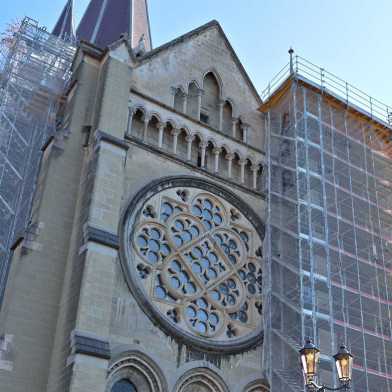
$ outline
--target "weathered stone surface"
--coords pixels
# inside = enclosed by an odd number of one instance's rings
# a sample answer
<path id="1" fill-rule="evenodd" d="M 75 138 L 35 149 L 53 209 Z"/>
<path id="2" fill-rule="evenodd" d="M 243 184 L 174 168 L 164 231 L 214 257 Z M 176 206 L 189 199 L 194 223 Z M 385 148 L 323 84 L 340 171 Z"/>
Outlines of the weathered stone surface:
<path id="1" fill-rule="evenodd" d="M 229 392 L 242 392 L 245 386 L 261 378 L 262 346 L 239 355 L 222 355 L 200 352 L 187 344 L 179 344 L 155 325 L 135 300 L 125 280 L 120 264 L 118 248 L 121 217 L 130 200 L 147 184 L 166 176 L 190 176 L 199 179 L 206 179 L 234 192 L 263 220 L 265 204 L 259 185 L 253 187 L 250 164 L 261 164 L 263 159 L 263 119 L 257 111 L 258 98 L 216 23 L 212 23 L 203 29 L 157 52 L 136 60 L 122 44 L 105 53 L 93 48 L 80 50 L 74 63 L 73 76 L 76 83 L 66 102 L 65 115 L 69 120 L 69 136 L 63 140 L 63 150 L 51 154 L 43 192 L 39 199 L 38 219 L 42 227 L 33 240 L 40 246 L 16 247 L 4 305 L 0 318 L 0 336 L 7 337 L 7 357 L 12 364 L 0 366 L 0 385 L 11 392 L 73 391 L 105 391 L 107 383 L 113 383 L 121 362 L 127 358 L 127 369 L 144 369 L 142 373 L 129 370 L 128 377 L 151 382 L 156 391 L 172 391 L 183 375 L 208 368 Z M 185 93 L 191 80 L 203 88 L 203 78 L 211 70 L 217 77 L 221 88 L 220 98 L 233 103 L 233 117 L 240 117 L 250 128 L 246 144 L 232 136 L 228 137 L 213 127 L 205 127 L 206 143 L 217 142 L 206 156 L 206 166 L 201 168 L 199 144 L 194 143 L 188 157 L 187 139 L 174 130 L 166 133 L 160 147 L 157 138 L 137 139 L 132 133 L 123 138 L 129 126 L 129 110 L 143 94 L 157 116 L 179 118 L 195 132 L 204 126 L 198 119 L 193 119 L 174 108 L 172 87 L 183 86 Z M 230 158 L 237 162 L 230 171 L 225 157 L 214 160 L 225 142 L 230 142 Z M 147 123 L 147 131 L 158 130 L 159 124 Z M 246 162 L 247 156 L 255 158 L 255 162 Z M 241 164 L 247 169 L 241 175 Z"/>

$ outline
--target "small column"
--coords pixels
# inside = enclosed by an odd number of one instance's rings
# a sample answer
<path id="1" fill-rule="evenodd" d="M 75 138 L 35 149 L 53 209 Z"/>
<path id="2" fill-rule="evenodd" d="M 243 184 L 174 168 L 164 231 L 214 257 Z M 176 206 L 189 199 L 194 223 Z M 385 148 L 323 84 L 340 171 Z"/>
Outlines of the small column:
<path id="1" fill-rule="evenodd" d="M 128 122 L 127 126 L 126 135 L 129 136 L 131 135 L 132 127 L 132 123 L 133 117 L 136 111 L 134 108 L 129 108 Z"/>
<path id="2" fill-rule="evenodd" d="M 236 137 L 237 126 L 239 119 L 237 118 L 233 118 L 232 121 L 232 135 L 235 139 Z"/>
<path id="3" fill-rule="evenodd" d="M 259 165 L 253 165 L 252 164 L 251 169 L 253 176 L 253 189 L 256 189 L 257 187 L 257 176 L 259 169 Z"/>
<path id="4" fill-rule="evenodd" d="M 173 137 L 173 153 L 176 154 L 177 154 L 177 148 L 178 136 L 182 130 L 174 128 L 171 133 Z"/>
<path id="5" fill-rule="evenodd" d="M 192 144 L 194 140 L 194 136 L 188 135 L 187 137 L 186 135 L 187 149 L 187 160 L 190 161 L 192 160 Z"/>
<path id="6" fill-rule="evenodd" d="M 218 107 L 219 115 L 219 119 L 218 128 L 221 132 L 223 128 L 223 109 L 225 102 L 224 100 L 219 100 Z"/>
<path id="7" fill-rule="evenodd" d="M 243 123 L 242 126 L 243 135 L 242 136 L 242 141 L 245 143 L 247 143 L 248 138 L 248 134 L 250 126 L 247 124 Z"/>
<path id="8" fill-rule="evenodd" d="M 222 150 L 220 149 L 222 148 L 214 148 L 213 152 L 215 156 L 214 169 L 214 173 L 218 173 L 219 171 L 219 156 Z"/>
<path id="9" fill-rule="evenodd" d="M 204 92 L 202 89 L 198 89 L 197 92 L 198 105 L 197 108 L 197 119 L 200 120 L 201 107 L 202 103 L 202 96 Z"/>
<path id="10" fill-rule="evenodd" d="M 185 93 L 183 93 L 183 105 L 182 110 L 185 115 L 187 111 L 187 99 L 188 95 Z"/>
<path id="11" fill-rule="evenodd" d="M 204 168 L 205 166 L 205 161 L 206 153 L 207 143 L 205 142 L 201 142 L 199 146 L 201 149 L 201 167 Z"/>
<path id="12" fill-rule="evenodd" d="M 234 154 L 230 154 L 230 153 L 226 155 L 225 158 L 226 159 L 228 160 L 228 178 L 232 178 L 232 162 L 234 158 Z"/>
<path id="13" fill-rule="evenodd" d="M 248 161 L 240 159 L 239 163 L 241 167 L 241 177 L 240 181 L 242 185 L 243 184 L 245 183 L 245 167 L 247 162 Z"/>
<path id="14" fill-rule="evenodd" d="M 161 148 L 162 148 L 163 142 L 163 136 L 165 125 L 165 123 L 161 122 L 160 121 L 157 125 L 158 131 L 158 147 Z"/>
<path id="15" fill-rule="evenodd" d="M 177 88 L 175 87 L 171 87 L 172 102 L 172 106 L 174 109 L 175 103 L 175 97 L 177 92 Z"/>
<path id="16" fill-rule="evenodd" d="M 147 135 L 149 122 L 151 118 L 146 116 L 145 115 L 144 121 L 143 138 L 144 143 L 147 139 Z"/>

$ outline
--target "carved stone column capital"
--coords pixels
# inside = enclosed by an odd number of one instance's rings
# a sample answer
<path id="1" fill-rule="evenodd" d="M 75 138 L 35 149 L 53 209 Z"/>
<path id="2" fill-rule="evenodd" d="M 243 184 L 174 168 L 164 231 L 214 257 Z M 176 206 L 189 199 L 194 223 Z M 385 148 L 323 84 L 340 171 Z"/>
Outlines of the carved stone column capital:
<path id="1" fill-rule="evenodd" d="M 159 121 L 156 123 L 156 127 L 157 129 L 164 128 L 166 124 L 163 122 Z"/>
<path id="2" fill-rule="evenodd" d="M 195 136 L 193 135 L 187 135 L 185 138 L 185 139 L 187 143 L 191 143 L 195 140 Z"/>
<path id="3" fill-rule="evenodd" d="M 209 143 L 205 141 L 201 141 L 199 144 L 199 147 L 203 150 L 205 150 L 207 148 L 208 144 Z"/>
<path id="4" fill-rule="evenodd" d="M 197 96 L 202 97 L 200 96 L 204 95 L 204 90 L 200 88 L 197 88 L 196 92 Z"/>
<path id="5" fill-rule="evenodd" d="M 181 129 L 177 128 L 173 128 L 171 132 L 171 135 L 176 137 L 181 133 Z"/>

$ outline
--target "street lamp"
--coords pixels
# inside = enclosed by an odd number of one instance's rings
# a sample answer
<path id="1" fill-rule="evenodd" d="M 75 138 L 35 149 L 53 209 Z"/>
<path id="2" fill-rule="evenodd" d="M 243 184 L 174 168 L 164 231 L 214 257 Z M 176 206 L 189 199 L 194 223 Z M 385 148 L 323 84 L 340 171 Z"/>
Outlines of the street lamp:
<path id="1" fill-rule="evenodd" d="M 314 345 L 310 339 L 306 341 L 306 342 L 304 347 L 300 350 L 301 360 L 306 385 L 310 385 L 314 382 L 314 378 L 315 378 L 317 374 L 318 366 L 320 355 L 320 350 Z"/>
<path id="2" fill-rule="evenodd" d="M 351 382 L 352 377 L 353 355 L 347 350 L 346 346 L 342 345 L 337 353 L 334 357 L 338 374 L 339 381 L 343 384 Z"/>
<path id="3" fill-rule="evenodd" d="M 342 345 L 337 353 L 334 357 L 339 379 L 341 386 L 337 388 L 333 388 L 323 385 L 316 385 L 315 378 L 317 375 L 319 359 L 320 359 L 320 350 L 313 344 L 311 340 L 307 340 L 304 346 L 300 351 L 302 369 L 304 374 L 305 382 L 308 391 L 317 391 L 321 392 L 326 390 L 333 391 L 344 390 L 349 391 L 352 377 L 353 355 L 347 350 L 346 346 Z"/>

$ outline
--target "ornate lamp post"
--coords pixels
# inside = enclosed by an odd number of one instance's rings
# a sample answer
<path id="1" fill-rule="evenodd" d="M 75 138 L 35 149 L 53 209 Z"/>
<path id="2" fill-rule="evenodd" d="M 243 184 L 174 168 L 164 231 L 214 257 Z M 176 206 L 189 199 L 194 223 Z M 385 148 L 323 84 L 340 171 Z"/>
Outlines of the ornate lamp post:
<path id="1" fill-rule="evenodd" d="M 306 385 L 308 391 L 333 391 L 344 390 L 349 391 L 352 377 L 353 356 L 344 345 L 341 346 L 338 352 L 334 357 L 339 379 L 341 386 L 337 388 L 333 388 L 323 385 L 316 385 L 315 378 L 317 375 L 319 359 L 320 359 L 320 350 L 309 340 L 307 340 L 305 346 L 300 351 L 301 363 Z"/>

